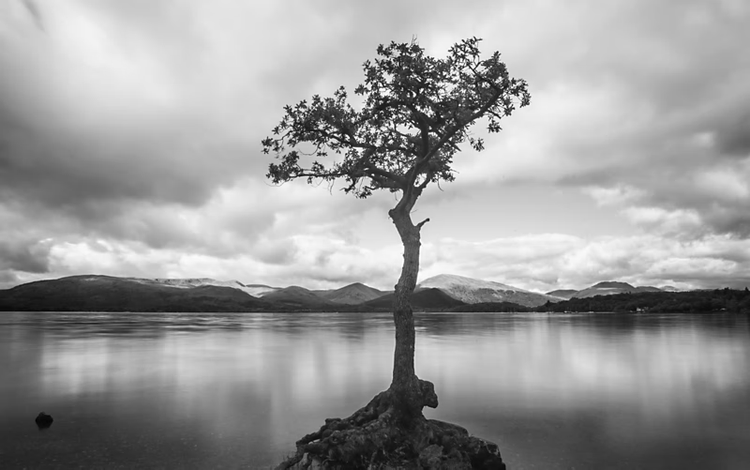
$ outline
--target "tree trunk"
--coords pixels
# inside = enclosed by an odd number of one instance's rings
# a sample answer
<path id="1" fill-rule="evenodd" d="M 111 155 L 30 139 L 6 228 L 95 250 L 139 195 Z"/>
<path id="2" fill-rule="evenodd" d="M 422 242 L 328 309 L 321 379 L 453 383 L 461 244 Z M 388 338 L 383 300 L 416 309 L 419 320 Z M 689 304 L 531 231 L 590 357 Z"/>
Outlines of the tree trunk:
<path id="1" fill-rule="evenodd" d="M 415 226 L 412 221 L 409 212 L 413 204 L 399 205 L 388 212 L 399 233 L 404 249 L 402 271 L 398 282 L 395 287 L 395 294 L 393 312 L 396 334 L 392 383 L 389 389 L 396 411 L 404 425 L 408 426 L 423 417 L 422 409 L 425 405 L 437 406 L 436 398 L 430 384 L 430 391 L 426 391 L 415 373 L 414 363 L 415 345 L 415 330 L 410 298 L 415 288 L 419 269 L 420 245 L 420 230 L 423 222 Z M 425 397 L 426 393 L 435 396 L 434 405 Z"/>
<path id="2" fill-rule="evenodd" d="M 366 406 L 344 419 L 327 419 L 321 428 L 297 441 L 297 451 L 278 466 L 276 470 L 324 468 L 417 468 L 468 468 L 506 470 L 497 445 L 471 435 L 462 427 L 439 421 L 426 419 L 422 413 L 423 406 L 437 407 L 438 403 L 433 384 L 418 378 L 414 369 L 415 333 L 410 297 L 416 286 L 419 268 L 420 244 L 420 229 L 429 219 L 415 225 L 411 220 L 410 213 L 418 194 L 409 191 L 389 214 L 398 230 L 404 249 L 402 270 L 395 292 L 393 314 L 396 331 L 396 342 L 394 356 L 393 379 L 389 389 L 376 395 Z"/>

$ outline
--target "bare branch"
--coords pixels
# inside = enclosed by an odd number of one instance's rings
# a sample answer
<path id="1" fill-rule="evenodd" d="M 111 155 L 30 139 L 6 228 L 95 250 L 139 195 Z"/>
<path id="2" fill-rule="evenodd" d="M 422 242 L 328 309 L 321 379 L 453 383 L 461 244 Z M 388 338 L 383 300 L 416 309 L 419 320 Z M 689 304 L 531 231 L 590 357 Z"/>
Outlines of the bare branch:
<path id="1" fill-rule="evenodd" d="M 416 227 L 419 231 L 423 225 L 430 221 L 430 220 L 431 219 L 427 218 L 425 219 L 417 224 L 416 223 Z"/>

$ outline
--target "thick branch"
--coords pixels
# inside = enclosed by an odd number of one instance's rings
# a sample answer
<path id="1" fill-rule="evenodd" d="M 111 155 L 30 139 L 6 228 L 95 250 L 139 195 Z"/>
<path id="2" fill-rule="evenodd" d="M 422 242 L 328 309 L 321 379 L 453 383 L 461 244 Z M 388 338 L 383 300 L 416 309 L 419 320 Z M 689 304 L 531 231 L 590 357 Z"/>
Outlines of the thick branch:
<path id="1" fill-rule="evenodd" d="M 389 171 L 378 168 L 370 164 L 365 170 L 370 173 L 368 176 L 374 179 L 373 176 L 384 178 L 391 181 L 395 184 L 395 189 L 401 189 L 405 188 L 407 184 L 407 180 L 402 176 Z"/>

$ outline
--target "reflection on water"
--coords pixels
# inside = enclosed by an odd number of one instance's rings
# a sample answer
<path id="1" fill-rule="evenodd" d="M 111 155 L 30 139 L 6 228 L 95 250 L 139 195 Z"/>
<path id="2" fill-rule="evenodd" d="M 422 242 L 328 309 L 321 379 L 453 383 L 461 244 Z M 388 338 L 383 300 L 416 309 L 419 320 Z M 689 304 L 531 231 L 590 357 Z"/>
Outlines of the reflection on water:
<path id="1" fill-rule="evenodd" d="M 0 468 L 83 467 L 254 468 L 272 465 L 293 449 L 295 440 L 320 426 L 326 417 L 348 415 L 389 384 L 394 331 L 388 314 L 302 314 L 2 313 L 0 324 Z M 417 370 L 420 376 L 434 382 L 442 404 L 427 416 L 464 424 L 471 432 L 499 443 L 510 468 L 679 468 L 692 467 L 750 469 L 750 330 L 747 317 L 724 315 L 663 315 L 425 314 L 418 316 Z M 54 416 L 54 426 L 40 431 L 33 420 L 41 410 Z"/>

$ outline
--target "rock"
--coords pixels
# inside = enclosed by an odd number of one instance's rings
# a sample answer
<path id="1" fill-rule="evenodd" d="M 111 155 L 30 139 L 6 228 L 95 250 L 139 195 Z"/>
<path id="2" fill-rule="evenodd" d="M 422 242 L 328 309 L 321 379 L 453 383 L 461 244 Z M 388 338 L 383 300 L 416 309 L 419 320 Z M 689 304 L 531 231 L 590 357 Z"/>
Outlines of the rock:
<path id="1" fill-rule="evenodd" d="M 434 384 L 431 382 L 423 380 L 419 380 L 420 390 L 423 400 L 424 405 L 433 409 L 438 407 L 438 397 L 434 389 Z"/>
<path id="2" fill-rule="evenodd" d="M 306 435 L 296 443 L 298 451 L 278 466 L 277 470 L 303 469 L 308 470 L 377 469 L 403 469 L 468 470 L 474 469 L 505 470 L 498 446 L 486 440 L 470 435 L 466 429 L 458 425 L 437 420 L 427 420 L 421 413 L 407 422 L 398 414 L 399 408 L 388 390 L 377 395 L 365 406 L 346 419 L 327 419 L 319 431 Z M 437 396 L 431 383 L 420 381 L 423 406 L 437 406 Z"/>
<path id="3" fill-rule="evenodd" d="M 469 446 L 470 451 L 469 452 L 472 468 L 479 469 L 496 469 L 498 470 L 506 468 L 497 445 L 489 441 L 476 437 L 471 437 L 471 442 Z"/>
<path id="4" fill-rule="evenodd" d="M 35 419 L 37 426 L 41 429 L 45 428 L 49 428 L 54 421 L 51 415 L 47 414 L 44 412 L 40 412 Z"/>
<path id="5" fill-rule="evenodd" d="M 419 462 L 422 467 L 430 469 L 438 469 L 442 459 L 443 450 L 442 447 L 434 444 L 427 447 L 420 452 L 419 457 Z"/>

